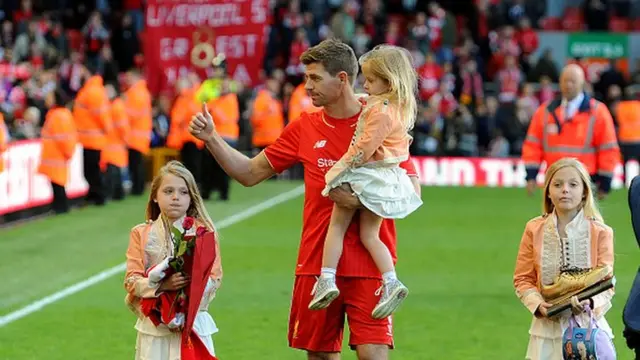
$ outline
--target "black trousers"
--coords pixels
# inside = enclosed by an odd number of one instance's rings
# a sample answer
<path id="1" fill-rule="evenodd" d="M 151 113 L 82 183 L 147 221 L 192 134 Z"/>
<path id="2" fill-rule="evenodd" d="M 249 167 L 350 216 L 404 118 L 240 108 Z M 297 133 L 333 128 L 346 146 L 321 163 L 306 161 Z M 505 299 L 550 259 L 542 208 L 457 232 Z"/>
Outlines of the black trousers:
<path id="1" fill-rule="evenodd" d="M 627 346 L 631 349 L 635 351 L 635 359 L 640 360 L 640 332 L 634 330 L 626 326 L 623 332 L 623 335 L 626 341 Z"/>
<path id="2" fill-rule="evenodd" d="M 61 214 L 69 212 L 70 207 L 69 205 L 69 201 L 67 197 L 65 187 L 51 182 L 52 189 L 53 193 L 53 200 L 51 206 L 53 211 L 57 214 Z"/>
<path id="3" fill-rule="evenodd" d="M 183 164 L 192 174 L 196 182 L 199 186 L 199 189 L 202 190 L 202 176 L 201 172 L 203 163 L 202 156 L 203 158 L 203 152 L 199 149 L 195 143 L 191 142 L 186 142 L 183 146 L 180 152 L 180 157 Z"/>
<path id="4" fill-rule="evenodd" d="M 129 170 L 130 178 L 132 183 L 131 194 L 134 195 L 141 195 L 144 193 L 145 185 L 145 170 L 143 161 L 143 157 L 142 153 L 134 149 L 128 148 L 129 156 Z"/>
<path id="5" fill-rule="evenodd" d="M 120 168 L 108 163 L 105 176 L 107 184 L 108 193 L 108 197 L 109 197 L 115 200 L 120 200 L 124 199 L 125 195 L 123 185 L 122 173 Z"/>
<path id="6" fill-rule="evenodd" d="M 84 175 L 89 186 L 89 190 L 87 196 L 87 201 L 95 203 L 97 205 L 104 205 L 106 201 L 106 190 L 105 181 L 100 166 L 100 150 L 84 149 L 83 154 Z"/>
<path id="7" fill-rule="evenodd" d="M 218 191 L 220 200 L 225 201 L 229 200 L 230 178 L 223 169 L 210 152 L 206 148 L 202 150 L 202 186 L 201 190 L 203 199 L 208 200 L 212 191 Z M 237 142 L 233 140 L 225 140 L 230 146 L 235 148 L 237 146 Z"/>
<path id="8" fill-rule="evenodd" d="M 202 173 L 201 190 L 201 194 L 204 200 L 209 200 L 212 192 L 218 191 L 220 200 L 228 200 L 229 194 L 230 181 L 229 177 L 211 154 L 205 148 L 202 153 L 202 163 L 201 167 Z"/>
<path id="9" fill-rule="evenodd" d="M 289 169 L 290 171 L 290 180 L 303 180 L 304 178 L 304 167 L 302 164 L 298 163 L 293 166 Z"/>
<path id="10" fill-rule="evenodd" d="M 640 162 L 640 144 L 620 144 L 620 149 L 623 160 L 623 172 L 625 176 L 624 178 L 626 183 L 626 163 L 631 160 L 635 160 Z"/>

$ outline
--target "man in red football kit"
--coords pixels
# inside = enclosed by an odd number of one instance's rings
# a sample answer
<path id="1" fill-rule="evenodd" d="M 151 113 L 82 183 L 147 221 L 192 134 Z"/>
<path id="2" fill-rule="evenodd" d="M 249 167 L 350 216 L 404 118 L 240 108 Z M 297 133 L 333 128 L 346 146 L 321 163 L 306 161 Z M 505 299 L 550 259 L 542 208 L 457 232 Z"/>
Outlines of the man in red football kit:
<path id="1" fill-rule="evenodd" d="M 303 163 L 305 190 L 302 237 L 299 250 L 289 323 L 289 346 L 307 351 L 309 360 L 340 360 L 345 314 L 350 328 L 349 344 L 360 360 L 388 360 L 388 349 L 393 347 L 393 341 L 391 317 L 379 320 L 371 319 L 371 313 L 378 301 L 381 275 L 369 253 L 359 240 L 359 226 L 356 216 L 345 237 L 343 253 L 337 269 L 336 281 L 342 293 L 327 309 L 313 311 L 308 308 L 316 278 L 320 273 L 324 242 L 334 204 L 355 208 L 361 205 L 347 185 L 333 190 L 329 198 L 322 197 L 321 192 L 325 186 L 325 174 L 341 157 L 349 146 L 362 105 L 353 92 L 353 84 L 358 72 L 358 62 L 352 49 L 341 41 L 330 39 L 307 50 L 300 58 L 305 67 L 305 87 L 316 107 L 323 107 L 322 111 L 301 114 L 298 120 L 289 124 L 275 143 L 251 159 L 229 146 L 216 132 L 211 117 L 205 108 L 191 120 L 190 131 L 194 136 L 204 141 L 210 152 L 229 175 L 245 186 L 253 186 L 290 167 L 299 162 Z M 396 232 L 393 220 L 383 220 L 380 236 L 396 261 Z M 401 165 L 410 175 L 418 193 L 420 189 L 414 164 L 409 160 Z"/>

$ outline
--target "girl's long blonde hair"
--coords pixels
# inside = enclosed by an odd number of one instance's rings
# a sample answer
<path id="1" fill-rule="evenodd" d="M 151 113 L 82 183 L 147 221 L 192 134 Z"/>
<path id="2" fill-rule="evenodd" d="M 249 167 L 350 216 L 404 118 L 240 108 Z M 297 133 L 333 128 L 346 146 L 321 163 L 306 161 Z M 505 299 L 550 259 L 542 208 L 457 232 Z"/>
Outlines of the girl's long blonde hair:
<path id="1" fill-rule="evenodd" d="M 389 86 L 389 92 L 375 96 L 388 100 L 395 105 L 404 124 L 407 131 L 412 130 L 417 114 L 417 103 L 416 98 L 418 87 L 418 78 L 413 63 L 413 59 L 410 53 L 406 49 L 396 46 L 386 44 L 382 44 L 375 47 L 370 51 L 362 55 L 359 60 L 359 63 L 362 67 L 366 63 L 374 75 L 388 82 Z"/>
<path id="2" fill-rule="evenodd" d="M 550 214 L 554 211 L 554 206 L 549 196 L 549 188 L 554 175 L 560 170 L 567 167 L 571 167 L 577 171 L 583 183 L 584 189 L 582 204 L 585 216 L 592 217 L 601 222 L 604 222 L 603 218 L 596 203 L 594 195 L 594 189 L 592 185 L 591 178 L 586 168 L 581 162 L 574 158 L 565 157 L 553 163 L 547 170 L 545 176 L 545 181 L 543 195 L 543 212 L 546 214 Z"/>
<path id="3" fill-rule="evenodd" d="M 146 220 L 156 221 L 160 216 L 166 231 L 170 229 L 169 221 L 163 216 L 156 200 L 156 196 L 165 175 L 171 174 L 184 180 L 187 186 L 191 200 L 186 215 L 202 222 L 209 231 L 215 231 L 214 225 L 207 211 L 193 175 L 189 170 L 185 168 L 183 164 L 178 161 L 172 160 L 165 165 L 160 169 L 158 174 L 153 180 L 151 186 L 151 190 L 146 210 Z"/>

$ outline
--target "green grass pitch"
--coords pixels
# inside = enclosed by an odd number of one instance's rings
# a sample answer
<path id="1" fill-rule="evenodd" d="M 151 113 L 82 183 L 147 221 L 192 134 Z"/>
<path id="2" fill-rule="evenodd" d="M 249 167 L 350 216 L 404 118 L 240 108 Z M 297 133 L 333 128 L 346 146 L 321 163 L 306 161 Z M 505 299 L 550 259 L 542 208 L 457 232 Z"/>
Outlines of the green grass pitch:
<path id="1" fill-rule="evenodd" d="M 527 332 L 531 317 L 515 296 L 512 284 L 512 273 L 519 242 L 526 221 L 540 214 L 540 193 L 534 198 L 527 197 L 524 189 L 423 187 L 424 206 L 408 218 L 399 222 L 399 275 L 412 292 L 394 318 L 396 349 L 391 354 L 391 359 L 412 360 L 523 359 L 528 338 Z M 217 353 L 222 360 L 267 359 L 304 359 L 304 353 L 287 348 L 286 338 L 289 304 L 301 225 L 302 195 L 222 230 L 221 247 L 225 277 L 223 287 L 209 309 L 221 331 L 213 337 Z M 146 199 L 130 198 L 121 203 L 110 203 L 106 207 L 77 210 L 66 216 L 38 220 L 0 231 L 0 275 L 0 317 L 75 283 L 123 262 L 130 228 L 143 220 Z M 121 273 L 0 328 L 0 360 L 112 359 L 133 359 L 135 341 L 134 318 L 125 305 Z M 633 359 L 622 338 L 621 313 L 640 259 L 630 223 L 625 191 L 617 191 L 600 205 L 606 222 L 615 229 L 617 292 L 608 319 L 615 332 L 619 359 Z M 218 221 L 299 185 L 295 182 L 271 181 L 248 190 L 234 184 L 230 203 L 209 202 L 208 207 L 213 218 Z M 356 359 L 345 342 L 343 359 Z"/>

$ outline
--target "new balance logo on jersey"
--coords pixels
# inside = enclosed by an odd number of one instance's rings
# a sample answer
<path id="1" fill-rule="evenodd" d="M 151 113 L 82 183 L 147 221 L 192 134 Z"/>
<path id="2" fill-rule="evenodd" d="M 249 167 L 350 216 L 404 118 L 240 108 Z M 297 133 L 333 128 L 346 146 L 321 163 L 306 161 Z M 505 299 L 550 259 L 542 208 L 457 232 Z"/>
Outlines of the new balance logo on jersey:
<path id="1" fill-rule="evenodd" d="M 327 141 L 325 140 L 320 140 L 316 142 L 313 148 L 316 149 L 323 148 L 326 144 Z"/>

